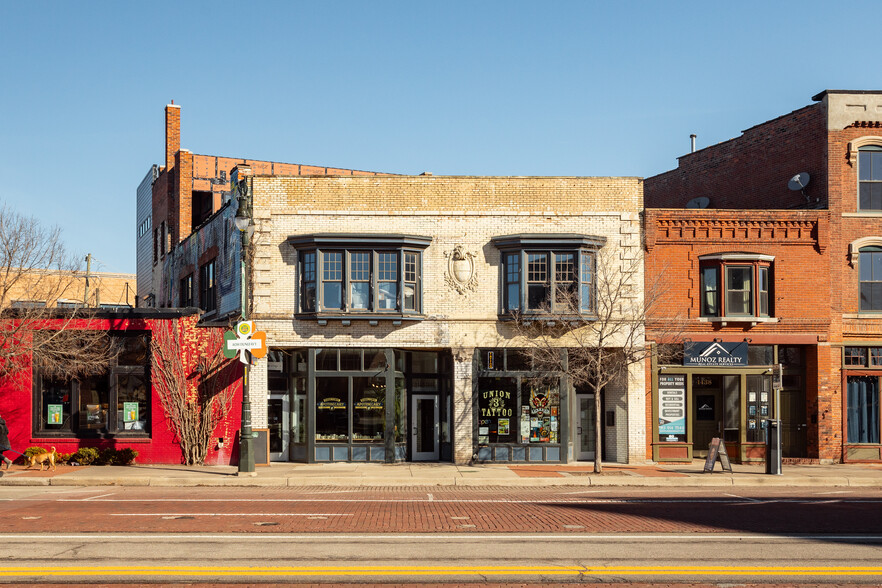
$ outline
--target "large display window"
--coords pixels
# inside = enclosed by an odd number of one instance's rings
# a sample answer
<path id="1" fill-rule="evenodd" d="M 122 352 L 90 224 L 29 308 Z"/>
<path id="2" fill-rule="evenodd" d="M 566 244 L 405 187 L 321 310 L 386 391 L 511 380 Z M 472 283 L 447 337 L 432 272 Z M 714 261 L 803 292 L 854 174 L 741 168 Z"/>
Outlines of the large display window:
<path id="1" fill-rule="evenodd" d="M 134 437 L 149 435 L 149 409 L 148 398 L 150 387 L 148 367 L 149 334 L 145 333 L 130 332 L 125 334 L 111 333 L 113 344 L 118 346 L 119 353 L 112 364 L 105 373 L 76 379 L 46 377 L 36 368 L 33 377 L 34 393 L 34 434 L 49 437 Z"/>
<path id="2" fill-rule="evenodd" d="M 316 377 L 316 401 L 315 438 L 317 442 L 333 442 L 348 441 L 349 437 L 348 431 L 349 413 L 349 378 L 343 377 Z"/>
<path id="3" fill-rule="evenodd" d="M 557 444 L 560 440 L 560 397 L 558 381 L 515 376 L 513 377 L 480 377 L 478 381 L 478 443 L 482 445 L 502 443 L 517 444 Z"/>

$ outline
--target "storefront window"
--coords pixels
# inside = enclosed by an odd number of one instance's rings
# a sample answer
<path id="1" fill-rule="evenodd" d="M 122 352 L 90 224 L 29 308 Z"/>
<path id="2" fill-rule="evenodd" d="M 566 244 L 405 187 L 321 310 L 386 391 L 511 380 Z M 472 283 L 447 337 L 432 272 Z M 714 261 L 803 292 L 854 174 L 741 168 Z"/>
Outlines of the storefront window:
<path id="1" fill-rule="evenodd" d="M 411 357 L 411 373 L 438 373 L 438 353 L 432 352 L 412 352 Z"/>
<path id="2" fill-rule="evenodd" d="M 306 414 L 307 416 L 306 403 L 307 399 L 306 378 L 299 377 L 294 379 L 294 407 L 293 405 L 294 416 L 292 424 L 292 429 L 291 442 L 297 444 L 303 444 L 307 442 Z"/>
<path id="3" fill-rule="evenodd" d="M 382 442 L 384 438 L 385 424 L 385 399 L 386 389 L 385 378 L 372 378 L 356 377 L 352 379 L 353 389 L 353 434 L 352 438 L 353 442 Z"/>
<path id="4" fill-rule="evenodd" d="M 364 349 L 364 360 L 365 368 L 369 371 L 380 371 L 385 370 L 386 362 L 385 352 L 381 349 Z"/>
<path id="5" fill-rule="evenodd" d="M 337 349 L 319 349 L 316 354 L 316 369 L 326 371 L 337 371 L 338 369 L 337 355 L 338 351 Z"/>
<path id="6" fill-rule="evenodd" d="M 109 405 L 109 388 L 105 379 L 95 378 L 84 379 L 80 384 L 79 396 L 80 400 L 79 409 L 80 420 L 78 429 L 85 430 L 106 431 Z"/>
<path id="7" fill-rule="evenodd" d="M 49 431 L 72 432 L 71 409 L 71 384 L 47 379 L 42 381 L 42 389 L 39 394 L 40 402 L 40 429 Z"/>
<path id="8" fill-rule="evenodd" d="M 340 352 L 340 367 L 341 371 L 361 371 L 361 350 L 341 349 Z"/>
<path id="9" fill-rule="evenodd" d="M 395 442 L 400 443 L 404 442 L 407 429 L 407 393 L 404 378 L 395 378 L 395 412 L 394 416 L 395 430 Z"/>
<path id="10" fill-rule="evenodd" d="M 316 377 L 316 442 L 344 442 L 348 441 L 349 402 L 348 377 Z"/>
<path id="11" fill-rule="evenodd" d="M 748 345 L 748 364 L 752 366 L 771 365 L 774 363 L 774 346 L 770 345 Z"/>
<path id="12" fill-rule="evenodd" d="M 528 442 L 532 444 L 537 443 L 559 443 L 559 411 L 560 399 L 557 385 L 551 385 L 534 380 L 525 379 L 521 385 L 521 413 L 520 432 L 521 442 L 525 442 L 526 432 L 529 431 Z"/>
<path id="13" fill-rule="evenodd" d="M 148 434 L 149 414 L 149 380 L 147 374 L 149 339 L 148 334 L 131 332 L 123 334 L 110 333 L 113 344 L 118 346 L 119 353 L 114 363 L 106 373 L 76 380 L 64 381 L 45 378 L 35 368 L 34 375 L 34 402 L 39 411 L 34 422 L 34 433 L 38 435 L 58 436 L 69 435 L 91 437 L 107 435 L 144 436 Z"/>
<path id="14" fill-rule="evenodd" d="M 848 443 L 880 443 L 880 406 L 879 379 L 875 376 L 849 376 L 847 382 L 847 437 Z"/>
<path id="15" fill-rule="evenodd" d="M 740 442 L 740 437 L 741 413 L 740 409 L 741 405 L 740 376 L 724 376 L 723 381 L 725 400 L 724 442 Z"/>
<path id="16" fill-rule="evenodd" d="M 771 418 L 774 412 L 772 389 L 772 380 L 770 376 L 762 375 L 747 375 L 747 390 L 748 396 L 746 405 L 748 410 L 747 421 L 747 430 L 746 441 L 751 442 L 762 442 L 766 439 L 763 429 L 763 421 Z"/>
<path id="17" fill-rule="evenodd" d="M 517 442 L 515 426 L 517 415 L 517 380 L 513 378 L 494 378 L 485 377 L 479 378 L 478 419 L 478 440 L 479 444 L 496 443 L 513 443 Z"/>
<path id="18" fill-rule="evenodd" d="M 141 376 L 133 374 L 119 374 L 116 379 L 117 393 L 117 420 L 118 428 L 128 431 L 145 431 L 148 407 L 146 382 Z"/>

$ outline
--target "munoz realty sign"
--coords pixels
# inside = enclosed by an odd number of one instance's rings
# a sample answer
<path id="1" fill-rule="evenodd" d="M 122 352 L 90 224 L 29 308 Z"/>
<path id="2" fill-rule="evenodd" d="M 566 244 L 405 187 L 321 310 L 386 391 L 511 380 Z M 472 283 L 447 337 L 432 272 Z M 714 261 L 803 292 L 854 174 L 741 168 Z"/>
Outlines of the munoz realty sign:
<path id="1" fill-rule="evenodd" d="M 748 342 L 729 343 L 719 342 L 691 342 L 684 345 L 684 365 L 689 366 L 716 367 L 744 367 L 748 365 Z"/>

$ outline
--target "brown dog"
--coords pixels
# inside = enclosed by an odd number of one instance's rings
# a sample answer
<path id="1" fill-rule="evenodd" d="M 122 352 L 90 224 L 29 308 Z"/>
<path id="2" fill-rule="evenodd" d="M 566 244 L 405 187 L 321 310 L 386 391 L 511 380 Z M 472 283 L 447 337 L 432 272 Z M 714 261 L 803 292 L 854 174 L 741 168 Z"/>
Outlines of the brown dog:
<path id="1" fill-rule="evenodd" d="M 26 467 L 29 469 L 38 463 L 40 464 L 40 471 L 43 471 L 44 465 L 48 468 L 51 464 L 53 470 L 57 469 L 55 464 L 56 450 L 54 445 L 49 453 L 45 451 L 28 457 L 29 465 Z M 49 465 L 46 465 L 47 461 Z"/>

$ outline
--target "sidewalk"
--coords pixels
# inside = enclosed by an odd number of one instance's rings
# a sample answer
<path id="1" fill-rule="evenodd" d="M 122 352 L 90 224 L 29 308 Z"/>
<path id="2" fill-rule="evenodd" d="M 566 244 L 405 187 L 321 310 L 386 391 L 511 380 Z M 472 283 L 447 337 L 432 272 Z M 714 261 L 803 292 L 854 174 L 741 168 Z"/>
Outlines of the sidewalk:
<path id="1" fill-rule="evenodd" d="M 595 476 L 592 465 L 486 465 L 464 466 L 449 464 L 421 464 L 411 463 L 389 464 L 351 463 L 307 464 L 275 463 L 269 466 L 258 466 L 254 475 L 238 475 L 236 466 L 189 467 L 180 465 L 97 466 L 84 467 L 60 466 L 54 471 L 28 470 L 17 464 L 10 470 L 2 470 L 0 486 L 124 486 L 189 487 L 212 486 L 304 487 L 319 486 L 354 487 L 407 486 L 530 487 L 555 486 L 665 486 L 780 486 L 789 487 L 824 486 L 882 488 L 882 464 L 784 465 L 782 475 L 765 475 L 763 466 L 733 465 L 733 473 L 722 472 L 718 463 L 713 473 L 703 473 L 704 460 L 678 465 L 637 465 L 605 464 L 603 473 Z"/>

